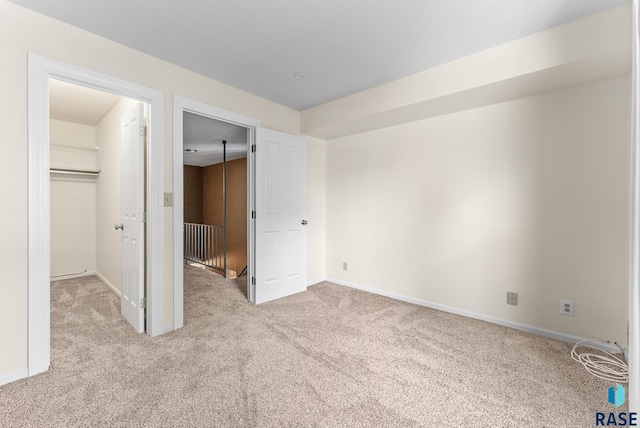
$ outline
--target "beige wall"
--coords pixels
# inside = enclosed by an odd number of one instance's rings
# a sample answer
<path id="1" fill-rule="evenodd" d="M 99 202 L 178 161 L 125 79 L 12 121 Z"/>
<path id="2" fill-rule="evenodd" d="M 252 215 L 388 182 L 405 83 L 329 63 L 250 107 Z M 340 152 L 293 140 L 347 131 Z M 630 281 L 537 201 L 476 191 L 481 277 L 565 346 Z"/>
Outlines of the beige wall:
<path id="1" fill-rule="evenodd" d="M 20 372 L 27 367 L 27 186 L 28 181 L 27 160 L 27 53 L 30 52 L 117 78 L 158 89 L 164 92 L 163 142 L 164 146 L 164 192 L 172 192 L 172 99 L 174 94 L 190 98 L 261 120 L 263 126 L 294 134 L 299 133 L 300 116 L 298 112 L 168 63 L 5 1 L 0 0 L 0 56 L 2 60 L 0 87 L 0 115 L 3 119 L 3 138 L 0 143 L 3 155 L 0 159 L 0 193 L 7 202 L 0 211 L 0 222 L 13 225 L 6 230 L 0 243 L 0 270 L 3 274 L 3 285 L 0 289 L 0 377 Z M 172 208 L 164 208 L 164 324 L 169 327 L 173 321 L 173 277 Z"/>
<path id="2" fill-rule="evenodd" d="M 227 268 L 239 274 L 247 264 L 246 256 L 247 250 L 247 215 L 247 159 L 243 158 L 227 162 Z M 222 206 L 222 163 L 203 168 L 202 196 L 203 210 L 203 224 L 220 225 L 224 223 Z"/>
<path id="3" fill-rule="evenodd" d="M 78 176 L 53 174 L 50 182 L 51 230 L 51 277 L 64 276 L 83 272 L 94 273 L 96 269 L 96 185 L 95 179 Z M 51 167 L 90 170 L 96 169 L 96 127 L 57 120 L 50 120 L 51 157 L 50 161 Z"/>
<path id="4" fill-rule="evenodd" d="M 50 119 L 50 166 L 61 168 L 95 169 L 97 156 L 96 143 L 96 130 L 94 126 L 87 125 L 59 120 Z"/>
<path id="5" fill-rule="evenodd" d="M 628 138 L 627 81 L 604 78 L 628 68 L 628 4 L 597 18 L 589 18 L 531 38 L 352 96 L 303 113 L 305 132 L 320 138 L 345 137 L 326 142 L 309 137 L 308 174 L 309 241 L 308 278 L 315 281 L 325 276 L 486 315 L 562 332 L 625 342 L 628 215 Z M 177 94 L 262 120 L 263 127 L 299 134 L 302 114 L 9 3 L 0 0 L 0 94 L 0 115 L 3 119 L 0 165 L 0 192 L 7 202 L 0 211 L 0 221 L 13 226 L 5 230 L 0 245 L 0 270 L 4 276 L 0 294 L 0 378 L 25 370 L 27 362 L 27 52 L 32 53 L 164 91 L 164 192 L 172 192 L 172 96 Z M 172 324 L 173 292 L 172 208 L 164 208 L 164 326 Z M 576 300 L 576 317 L 559 316 L 559 298 Z M 521 294 L 518 307 L 504 305 L 506 290 Z M 570 89 L 560 88 L 591 80 L 596 83 Z M 528 98 L 524 96 L 551 90 L 556 91 Z M 349 271 L 341 271 L 343 261 L 349 262 Z M 367 129 L 371 132 L 346 136 Z"/>
<path id="6" fill-rule="evenodd" d="M 310 283 L 315 283 L 324 280 L 326 276 L 325 268 L 326 264 L 326 147 L 326 141 L 311 137 L 307 137 L 307 173 L 308 177 L 307 184 L 308 226 L 307 224 L 308 249 L 307 278 Z"/>
<path id="7" fill-rule="evenodd" d="M 184 215 L 183 213 L 184 222 L 189 223 L 194 223 L 203 224 L 203 196 L 202 192 L 203 180 L 203 168 L 199 167 L 184 165 L 183 174 Z"/>
<path id="8" fill-rule="evenodd" d="M 626 343 L 629 215 L 629 86 L 626 76 L 537 96 L 333 140 L 327 143 L 327 273 L 329 277 L 458 309 L 562 333 Z M 575 317 L 560 316 L 560 299 L 575 300 Z M 506 305 L 506 291 L 519 293 L 518 307 Z M 348 271 L 342 270 L 342 262 L 348 262 Z"/>

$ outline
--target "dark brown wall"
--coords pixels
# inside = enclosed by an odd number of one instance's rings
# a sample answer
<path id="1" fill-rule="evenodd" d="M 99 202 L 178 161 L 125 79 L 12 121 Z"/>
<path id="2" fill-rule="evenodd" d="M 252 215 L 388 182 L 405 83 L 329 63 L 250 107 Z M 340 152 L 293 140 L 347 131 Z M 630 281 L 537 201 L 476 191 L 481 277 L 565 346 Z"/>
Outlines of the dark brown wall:
<path id="1" fill-rule="evenodd" d="M 203 168 L 185 165 L 183 174 L 184 184 L 184 223 L 203 223 L 203 200 L 202 196 L 203 188 Z"/>
<path id="2" fill-rule="evenodd" d="M 212 225 L 223 226 L 222 195 L 222 164 L 208 166 L 203 168 L 203 175 L 202 180 L 203 184 L 202 189 L 203 211 L 203 223 Z"/>
<path id="3" fill-rule="evenodd" d="M 246 264 L 247 238 L 246 230 L 247 226 L 247 175 L 247 159 L 244 158 L 227 162 L 227 267 L 239 274 Z M 202 186 L 203 204 L 203 224 L 223 225 L 222 194 L 222 164 L 218 164 L 203 168 Z"/>

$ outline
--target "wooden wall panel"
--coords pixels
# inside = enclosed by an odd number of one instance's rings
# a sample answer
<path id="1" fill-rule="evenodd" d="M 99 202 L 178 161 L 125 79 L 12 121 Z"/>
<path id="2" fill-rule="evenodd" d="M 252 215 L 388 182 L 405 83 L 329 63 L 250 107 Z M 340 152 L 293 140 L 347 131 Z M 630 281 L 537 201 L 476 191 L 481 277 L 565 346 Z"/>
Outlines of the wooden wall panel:
<path id="1" fill-rule="evenodd" d="M 246 232 L 247 224 L 247 158 L 227 162 L 227 268 L 238 273 L 246 266 L 247 236 Z M 222 163 L 203 168 L 203 224 L 223 225 L 222 194 Z"/>
<path id="2" fill-rule="evenodd" d="M 185 165 L 183 174 L 184 180 L 184 222 L 189 223 L 203 223 L 203 168 L 199 167 Z"/>

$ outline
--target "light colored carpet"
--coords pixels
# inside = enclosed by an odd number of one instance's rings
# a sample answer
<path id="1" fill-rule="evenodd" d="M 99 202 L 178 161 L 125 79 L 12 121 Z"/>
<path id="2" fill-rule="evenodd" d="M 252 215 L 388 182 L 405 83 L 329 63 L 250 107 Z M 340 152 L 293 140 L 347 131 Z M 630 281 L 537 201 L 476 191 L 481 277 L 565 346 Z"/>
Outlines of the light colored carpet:
<path id="1" fill-rule="evenodd" d="M 307 292 L 257 306 L 247 303 L 245 295 L 246 278 L 227 280 L 201 269 L 185 267 L 185 328 L 154 339 L 134 332 L 120 316 L 119 299 L 94 277 L 52 282 L 52 363 L 49 372 L 0 387 L 0 427 L 82 426 L 129 427 L 149 426 L 258 427 L 280 426 L 359 427 L 412 426 L 441 427 L 594 427 L 595 411 L 615 411 L 606 401 L 608 383 L 594 378 L 570 358 L 569 344 L 327 283 L 311 286 Z"/>

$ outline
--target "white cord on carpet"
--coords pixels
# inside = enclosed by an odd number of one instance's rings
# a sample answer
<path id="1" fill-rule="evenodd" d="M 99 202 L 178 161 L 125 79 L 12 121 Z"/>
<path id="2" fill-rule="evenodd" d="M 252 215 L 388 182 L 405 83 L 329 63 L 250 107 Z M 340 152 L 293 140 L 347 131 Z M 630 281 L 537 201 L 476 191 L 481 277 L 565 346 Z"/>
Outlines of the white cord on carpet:
<path id="1" fill-rule="evenodd" d="M 51 279 L 64 276 L 80 275 L 87 272 L 87 269 L 83 270 L 85 271 L 74 273 L 68 273 L 59 275 L 51 276 L 50 275 L 50 279 Z"/>
<path id="2" fill-rule="evenodd" d="M 610 353 L 593 346 L 587 345 L 587 343 L 595 343 L 598 341 L 585 340 L 576 343 L 572 349 L 571 355 L 574 360 L 582 364 L 587 371 L 597 378 L 612 382 L 627 383 L 629 378 L 629 373 L 628 364 L 624 361 Z M 596 349 L 600 352 L 599 354 L 587 352 L 578 353 L 577 348 L 582 347 Z"/>

